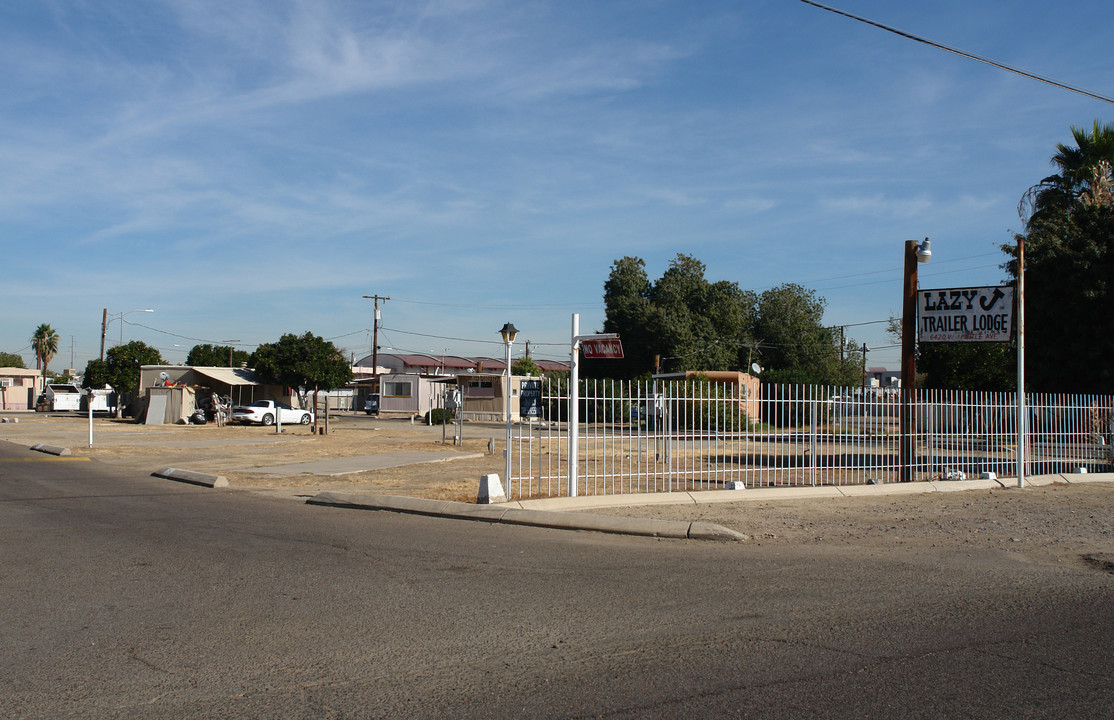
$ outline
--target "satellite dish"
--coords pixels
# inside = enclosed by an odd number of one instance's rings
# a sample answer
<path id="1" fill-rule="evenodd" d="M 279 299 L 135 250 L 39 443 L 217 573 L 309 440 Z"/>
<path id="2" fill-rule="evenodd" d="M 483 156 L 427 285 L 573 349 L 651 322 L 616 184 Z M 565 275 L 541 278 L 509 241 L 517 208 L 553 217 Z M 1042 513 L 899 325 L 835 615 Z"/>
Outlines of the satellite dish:
<path id="1" fill-rule="evenodd" d="M 759 375 L 764 369 L 757 363 L 752 363 L 751 368 L 755 375 Z"/>

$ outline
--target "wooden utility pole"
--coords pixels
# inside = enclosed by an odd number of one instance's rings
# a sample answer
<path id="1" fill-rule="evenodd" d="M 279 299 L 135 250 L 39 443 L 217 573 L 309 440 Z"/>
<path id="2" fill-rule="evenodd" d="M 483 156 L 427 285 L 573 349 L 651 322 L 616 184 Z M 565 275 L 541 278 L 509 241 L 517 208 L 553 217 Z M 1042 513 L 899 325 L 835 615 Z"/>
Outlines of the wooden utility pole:
<path id="1" fill-rule="evenodd" d="M 378 332 L 378 327 L 380 318 L 379 305 L 380 300 L 385 301 L 390 300 L 389 296 L 378 296 L 377 294 L 372 296 L 363 296 L 364 299 L 374 299 L 373 332 L 373 378 L 377 378 L 378 372 L 377 358 L 378 342 L 377 338 Z"/>
<path id="2" fill-rule="evenodd" d="M 867 344 L 864 342 L 861 349 L 862 355 L 862 392 L 865 398 L 866 377 L 867 373 L 866 366 L 866 361 L 868 349 Z"/>
<path id="3" fill-rule="evenodd" d="M 899 479 L 904 483 L 915 479 L 914 469 L 916 444 L 916 425 L 914 413 L 916 386 L 916 335 L 917 329 L 918 241 L 910 240 L 905 243 L 903 277 L 901 372 L 902 390 L 901 394 L 900 417 Z"/>
<path id="4" fill-rule="evenodd" d="M 102 328 L 100 350 L 100 360 L 104 361 L 105 343 L 107 320 L 107 308 L 104 308 L 102 315 Z"/>

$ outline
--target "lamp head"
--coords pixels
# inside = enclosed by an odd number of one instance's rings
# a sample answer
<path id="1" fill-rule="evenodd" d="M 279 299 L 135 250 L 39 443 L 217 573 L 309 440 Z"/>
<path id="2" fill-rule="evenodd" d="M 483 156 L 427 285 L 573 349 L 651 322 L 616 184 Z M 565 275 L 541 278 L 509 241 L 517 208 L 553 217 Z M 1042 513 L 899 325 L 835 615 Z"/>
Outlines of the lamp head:
<path id="1" fill-rule="evenodd" d="M 926 237 L 922 242 L 917 245 L 916 249 L 917 257 L 917 261 L 921 263 L 926 263 L 931 259 L 932 253 L 930 247 L 930 240 Z"/>
<path id="2" fill-rule="evenodd" d="M 508 322 L 499 331 L 505 343 L 513 343 L 518 331 L 512 323 Z"/>

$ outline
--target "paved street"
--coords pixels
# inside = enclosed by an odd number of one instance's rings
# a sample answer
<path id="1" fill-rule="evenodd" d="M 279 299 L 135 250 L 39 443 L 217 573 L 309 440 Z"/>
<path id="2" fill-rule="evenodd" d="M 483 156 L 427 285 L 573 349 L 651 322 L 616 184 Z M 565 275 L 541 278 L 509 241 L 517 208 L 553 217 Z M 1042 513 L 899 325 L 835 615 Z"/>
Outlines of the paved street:
<path id="1" fill-rule="evenodd" d="M 52 458 L 0 442 L 0 601 L 5 611 L 0 643 L 0 718 L 358 717 L 833 717 L 1114 717 L 1114 577 L 1107 568 L 1041 563 L 997 551 L 806 544 L 723 544 L 619 537 L 320 507 L 244 492 L 182 485 L 84 459 Z"/>

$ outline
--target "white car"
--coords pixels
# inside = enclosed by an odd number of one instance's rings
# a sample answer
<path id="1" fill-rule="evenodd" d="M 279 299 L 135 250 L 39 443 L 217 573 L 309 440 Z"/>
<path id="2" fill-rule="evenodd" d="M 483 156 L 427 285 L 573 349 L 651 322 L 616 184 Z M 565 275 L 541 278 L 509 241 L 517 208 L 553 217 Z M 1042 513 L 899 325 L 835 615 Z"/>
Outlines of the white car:
<path id="1" fill-rule="evenodd" d="M 266 426 L 274 425 L 276 419 L 276 407 L 282 422 L 288 424 L 299 423 L 307 426 L 313 422 L 313 413 L 303 409 L 295 409 L 287 404 L 266 400 L 255 402 L 247 406 L 237 406 L 233 408 L 230 420 L 251 423 L 260 423 Z"/>

